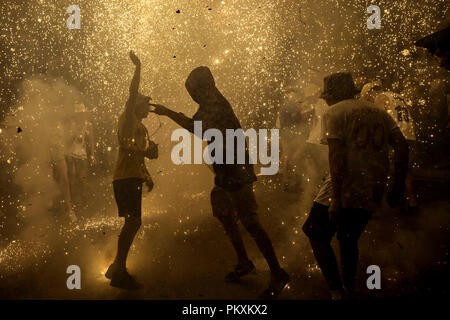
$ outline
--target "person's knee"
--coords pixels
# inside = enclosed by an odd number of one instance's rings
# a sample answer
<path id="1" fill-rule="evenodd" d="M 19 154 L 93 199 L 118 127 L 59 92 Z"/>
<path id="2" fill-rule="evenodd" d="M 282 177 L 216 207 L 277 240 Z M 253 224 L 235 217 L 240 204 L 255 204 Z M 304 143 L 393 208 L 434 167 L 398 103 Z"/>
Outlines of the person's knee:
<path id="1" fill-rule="evenodd" d="M 313 239 L 309 239 L 309 241 L 313 250 L 319 249 L 328 248 L 328 246 L 331 246 L 331 241 L 327 239 L 319 239 L 321 240 Z"/>
<path id="2" fill-rule="evenodd" d="M 219 219 L 223 216 L 227 216 L 232 214 L 234 210 L 230 200 L 226 192 L 219 188 L 215 187 L 212 191 L 210 196 L 213 215 Z"/>
<path id="3" fill-rule="evenodd" d="M 335 225 L 331 224 L 328 217 L 328 207 L 318 203 L 314 202 L 313 206 L 310 211 L 309 215 L 302 227 L 303 233 L 307 236 L 310 241 L 325 242 L 325 243 L 330 242 L 335 233 L 336 229 Z"/>
<path id="4" fill-rule="evenodd" d="M 231 216 L 222 215 L 218 216 L 215 216 L 221 223 L 223 226 L 226 233 L 229 234 L 237 229 L 237 223 L 233 217 Z"/>
<path id="5" fill-rule="evenodd" d="M 241 219 L 241 221 L 244 226 L 249 233 L 252 237 L 256 238 L 266 233 L 256 217 L 253 218 L 252 218 Z"/>
<path id="6" fill-rule="evenodd" d="M 314 243 L 323 244 L 330 243 L 332 239 L 333 235 L 333 233 L 324 228 L 305 223 L 302 228 L 303 233 L 306 235 L 312 245 Z"/>
<path id="7" fill-rule="evenodd" d="M 137 231 L 141 226 L 142 222 L 140 217 L 127 217 L 125 221 L 126 226 L 127 226 L 131 229 Z"/>
<path id="8" fill-rule="evenodd" d="M 219 188 L 215 187 L 211 193 L 211 203 L 213 214 L 213 216 L 217 218 L 222 224 L 226 232 L 227 233 L 232 232 L 237 226 L 236 220 L 233 207 L 231 202 L 226 192 Z"/>

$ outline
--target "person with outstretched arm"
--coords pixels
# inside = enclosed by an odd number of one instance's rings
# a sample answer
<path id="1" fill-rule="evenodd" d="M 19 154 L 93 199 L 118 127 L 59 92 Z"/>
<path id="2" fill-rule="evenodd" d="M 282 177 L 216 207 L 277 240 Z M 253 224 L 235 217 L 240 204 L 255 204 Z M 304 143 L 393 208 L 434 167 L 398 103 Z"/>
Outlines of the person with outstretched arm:
<path id="1" fill-rule="evenodd" d="M 227 150 L 227 146 L 223 145 L 223 156 L 228 151 L 234 152 L 234 164 L 213 163 L 213 170 L 215 174 L 215 186 L 211 193 L 211 202 L 214 216 L 221 222 L 237 254 L 238 262 L 234 270 L 225 276 L 225 281 L 232 282 L 252 272 L 256 268 L 248 256 L 237 223 L 239 219 L 256 242 L 259 249 L 265 258 L 271 270 L 271 279 L 268 287 L 263 294 L 261 298 L 272 298 L 278 295 L 289 281 L 289 275 L 281 268 L 269 237 L 258 220 L 257 211 L 257 205 L 253 189 L 253 184 L 256 180 L 253 165 L 247 161 L 243 164 L 236 164 L 236 149 Z M 224 137 L 227 129 L 239 129 L 241 126 L 230 104 L 217 88 L 211 72 L 207 67 L 201 66 L 193 70 L 188 77 L 185 84 L 187 90 L 194 101 L 199 104 L 199 108 L 192 119 L 181 113 L 175 112 L 159 104 L 153 104 L 155 113 L 168 117 L 187 130 L 194 134 L 194 121 L 201 121 L 203 130 L 213 129 L 219 129 Z M 245 158 L 248 159 L 248 150 Z"/>

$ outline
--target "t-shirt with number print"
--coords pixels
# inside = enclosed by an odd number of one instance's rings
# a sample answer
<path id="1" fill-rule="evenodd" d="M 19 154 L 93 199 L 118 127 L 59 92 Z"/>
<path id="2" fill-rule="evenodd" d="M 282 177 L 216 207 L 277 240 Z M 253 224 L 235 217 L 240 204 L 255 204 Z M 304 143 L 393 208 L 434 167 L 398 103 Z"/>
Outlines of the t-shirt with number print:
<path id="1" fill-rule="evenodd" d="M 396 93 L 392 92 L 384 92 L 378 95 L 375 100 L 375 104 L 385 109 L 392 117 L 396 122 L 405 138 L 409 140 L 415 141 L 416 139 L 413 123 L 409 110 L 409 106 L 406 100 L 400 95 Z"/>
<path id="2" fill-rule="evenodd" d="M 388 153 L 390 148 L 388 142 L 390 136 L 397 125 L 388 113 L 372 103 L 365 101 L 351 99 L 342 101 L 330 107 L 322 118 L 321 143 L 327 145 L 327 139 L 338 139 L 344 142 L 346 162 L 342 191 L 342 207 L 347 208 L 361 208 L 372 211 L 378 207 L 382 199 L 389 167 Z M 329 178 L 323 185 L 315 201 L 328 206 L 331 196 L 331 184 Z"/>

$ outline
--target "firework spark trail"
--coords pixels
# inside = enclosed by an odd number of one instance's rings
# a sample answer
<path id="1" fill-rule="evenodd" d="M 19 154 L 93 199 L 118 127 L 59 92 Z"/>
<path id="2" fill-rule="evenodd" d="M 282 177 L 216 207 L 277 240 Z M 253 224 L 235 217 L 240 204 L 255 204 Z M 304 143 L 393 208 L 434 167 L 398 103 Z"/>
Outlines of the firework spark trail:
<path id="1" fill-rule="evenodd" d="M 361 83 L 373 76 L 390 79 L 395 74 L 394 84 L 407 76 L 411 77 L 420 72 L 423 85 L 427 84 L 438 68 L 422 57 L 412 44 L 415 39 L 433 30 L 433 25 L 443 17 L 446 1 L 380 1 L 379 5 L 383 10 L 383 37 L 366 29 L 365 7 L 355 0 L 344 4 L 336 0 L 316 2 L 304 1 L 258 1 L 254 0 L 204 1 L 147 1 L 78 1 L 82 14 L 82 30 L 68 30 L 65 23 L 67 16 L 64 4 L 57 0 L 41 1 L 31 3 L 11 1 L 0 4 L 9 15 L 2 15 L 0 35 L 6 46 L 0 55 L 9 63 L 4 66 L 4 76 L 0 81 L 10 91 L 9 81 L 27 78 L 37 73 L 45 73 L 50 77 L 64 77 L 81 90 L 96 123 L 97 151 L 102 157 L 99 162 L 110 170 L 117 150 L 115 125 L 125 101 L 132 70 L 127 53 L 129 49 L 134 49 L 143 60 L 142 91 L 149 94 L 156 100 L 173 106 L 176 110 L 191 114 L 195 107 L 183 86 L 186 75 L 197 65 L 207 65 L 211 67 L 219 87 L 230 101 L 245 127 L 267 127 L 273 125 L 282 102 L 281 91 L 287 85 L 303 86 L 312 82 L 321 87 L 322 77 L 330 72 L 346 69 L 354 72 Z M 168 151 L 172 125 L 164 118 L 163 127 L 154 138 L 161 144 L 161 154 Z M 12 165 L 16 159 L 9 153 L 1 153 L 0 159 L 12 176 L 15 170 Z M 154 161 L 155 169 L 173 177 L 177 171 L 173 166 L 169 168 L 161 161 Z M 2 198 L 1 209 L 15 205 L 19 212 L 27 205 L 23 199 L 16 204 Z M 4 114 L 11 106 L 8 100 L 2 100 Z M 426 114 L 427 106 L 426 97 L 422 97 L 422 109 Z M 180 191 L 186 186 L 171 178 Z M 30 170 L 44 167 L 41 162 L 38 166 L 28 165 Z M 41 116 L 27 110 L 32 118 Z M 150 119 L 147 124 L 154 125 Z"/>
<path id="2" fill-rule="evenodd" d="M 77 223 L 69 224 L 59 224 L 55 223 L 54 227 L 49 227 L 44 230 L 37 231 L 31 236 L 26 237 L 13 240 L 6 245 L 6 247 L 0 250 L 0 274 L 4 276 L 11 274 L 17 274 L 31 267 L 40 265 L 46 262 L 46 260 L 57 252 L 62 252 L 66 255 L 74 252 L 74 246 L 80 239 L 87 238 L 98 238 L 99 235 L 113 232 L 118 233 L 123 223 L 120 218 L 108 216 L 96 216 L 98 217 L 84 218 Z M 146 210 L 146 214 L 143 219 L 143 228 L 139 238 L 143 239 L 146 230 L 150 230 L 155 227 L 151 225 L 155 223 L 152 217 L 165 213 L 158 210 Z M 52 231 L 54 233 L 49 235 Z"/>

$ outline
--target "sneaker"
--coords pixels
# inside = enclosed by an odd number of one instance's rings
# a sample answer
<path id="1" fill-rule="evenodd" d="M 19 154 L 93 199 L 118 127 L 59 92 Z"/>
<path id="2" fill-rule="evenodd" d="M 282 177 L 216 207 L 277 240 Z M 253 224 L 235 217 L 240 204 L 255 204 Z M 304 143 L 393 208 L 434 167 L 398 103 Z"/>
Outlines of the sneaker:
<path id="1" fill-rule="evenodd" d="M 227 274 L 225 278 L 225 282 L 234 282 L 238 281 L 241 277 L 246 275 L 249 274 L 255 270 L 255 267 L 253 263 L 249 260 L 246 262 L 242 263 L 238 263 L 233 271 Z"/>
<path id="2" fill-rule="evenodd" d="M 351 288 L 344 287 L 344 298 L 347 300 L 355 300 L 357 298 L 357 294 L 355 289 Z"/>
<path id="3" fill-rule="evenodd" d="M 138 290 L 142 288 L 143 286 L 134 279 L 126 270 L 122 271 L 121 271 L 115 270 L 112 275 L 110 284 L 111 286 L 127 290 Z"/>
<path id="4" fill-rule="evenodd" d="M 111 279 L 113 275 L 116 270 L 116 266 L 114 263 L 110 265 L 107 270 L 105 274 L 105 276 L 107 279 Z"/>
<path id="5" fill-rule="evenodd" d="M 290 278 L 287 272 L 285 272 L 282 268 L 279 273 L 280 274 L 274 275 L 272 275 L 268 288 L 264 291 L 260 298 L 266 300 L 274 299 L 275 298 L 281 293 L 288 283 Z"/>

